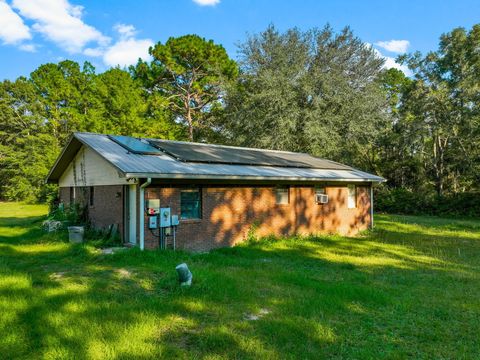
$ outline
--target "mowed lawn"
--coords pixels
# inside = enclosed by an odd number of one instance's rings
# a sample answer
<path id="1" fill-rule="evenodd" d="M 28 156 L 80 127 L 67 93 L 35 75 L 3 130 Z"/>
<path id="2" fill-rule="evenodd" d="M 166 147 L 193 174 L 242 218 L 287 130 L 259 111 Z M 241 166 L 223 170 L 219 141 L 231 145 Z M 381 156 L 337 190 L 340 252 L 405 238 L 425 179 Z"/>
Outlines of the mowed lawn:
<path id="1" fill-rule="evenodd" d="M 263 241 L 203 254 L 191 254 L 170 251 L 142 252 L 132 249 L 111 255 L 104 255 L 93 247 L 67 244 L 65 234 L 48 235 L 39 230 L 46 206 L 0 203 L 0 359 L 80 359 L 179 358 L 218 359 L 223 358 L 320 359 L 480 359 L 480 221 L 380 215 L 376 217 L 376 230 L 355 238 L 332 236 Z M 192 288 L 179 288 L 174 267 L 185 260 L 195 275 Z"/>

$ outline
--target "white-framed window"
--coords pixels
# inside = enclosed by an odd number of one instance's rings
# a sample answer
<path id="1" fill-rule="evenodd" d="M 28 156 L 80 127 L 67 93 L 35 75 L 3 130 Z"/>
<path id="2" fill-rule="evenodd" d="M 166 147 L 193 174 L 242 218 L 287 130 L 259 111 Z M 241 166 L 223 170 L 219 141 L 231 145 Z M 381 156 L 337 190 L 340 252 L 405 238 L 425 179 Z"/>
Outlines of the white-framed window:
<path id="1" fill-rule="evenodd" d="M 276 204 L 289 204 L 289 187 L 287 186 L 279 186 L 275 188 L 275 192 Z"/>
<path id="2" fill-rule="evenodd" d="M 348 207 L 349 209 L 354 208 L 356 208 L 357 196 L 357 194 L 356 185 L 348 185 Z"/>

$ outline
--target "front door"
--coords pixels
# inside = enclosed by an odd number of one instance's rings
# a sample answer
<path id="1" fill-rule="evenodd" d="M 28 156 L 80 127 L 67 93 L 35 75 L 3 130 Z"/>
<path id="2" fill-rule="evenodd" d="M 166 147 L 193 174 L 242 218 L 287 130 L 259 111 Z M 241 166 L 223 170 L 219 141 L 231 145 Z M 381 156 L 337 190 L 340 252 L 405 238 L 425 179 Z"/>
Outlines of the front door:
<path id="1" fill-rule="evenodd" d="M 137 231 L 137 208 L 136 203 L 137 203 L 136 199 L 137 185 L 133 184 L 128 186 L 128 192 L 127 211 L 128 217 L 127 215 L 128 221 L 128 242 L 132 244 L 136 244 Z"/>

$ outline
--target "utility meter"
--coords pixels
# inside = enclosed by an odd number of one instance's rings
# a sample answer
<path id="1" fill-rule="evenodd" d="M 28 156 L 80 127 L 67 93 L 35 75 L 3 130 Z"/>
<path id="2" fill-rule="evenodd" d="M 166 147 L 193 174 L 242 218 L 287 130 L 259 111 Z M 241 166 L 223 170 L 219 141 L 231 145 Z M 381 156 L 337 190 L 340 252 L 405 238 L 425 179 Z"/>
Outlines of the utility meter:
<path id="1" fill-rule="evenodd" d="M 156 216 L 149 216 L 149 229 L 154 229 L 158 228 L 158 220 L 157 222 L 158 217 Z"/>
<path id="2" fill-rule="evenodd" d="M 172 215 L 171 218 L 171 225 L 174 226 L 178 226 L 179 224 L 179 216 L 177 215 Z"/>
<path id="3" fill-rule="evenodd" d="M 161 208 L 160 211 L 160 227 L 170 227 L 171 225 L 171 213 L 170 208 Z"/>

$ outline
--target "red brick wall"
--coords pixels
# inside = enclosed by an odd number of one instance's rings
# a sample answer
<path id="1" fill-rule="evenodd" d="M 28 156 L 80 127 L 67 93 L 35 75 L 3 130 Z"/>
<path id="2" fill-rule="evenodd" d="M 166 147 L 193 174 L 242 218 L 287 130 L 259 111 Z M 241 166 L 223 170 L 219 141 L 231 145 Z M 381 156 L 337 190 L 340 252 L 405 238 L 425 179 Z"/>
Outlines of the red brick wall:
<path id="1" fill-rule="evenodd" d="M 118 229 L 120 237 L 123 239 L 124 235 L 123 219 L 124 203 L 124 198 L 123 200 L 124 193 L 122 185 L 112 185 L 108 186 L 94 186 L 94 202 L 93 206 L 88 206 L 88 212 L 90 220 L 93 226 L 98 229 L 104 229 L 113 224 L 118 224 Z"/>
<path id="2" fill-rule="evenodd" d="M 329 203 L 324 205 L 316 204 L 314 200 L 314 187 L 290 186 L 290 204 L 282 205 L 276 205 L 274 187 L 221 187 L 207 186 L 202 188 L 202 220 L 181 220 L 178 228 L 176 240 L 177 248 L 198 251 L 206 250 L 217 247 L 230 246 L 245 239 L 249 230 L 255 225 L 257 236 L 319 233 L 332 232 L 351 235 L 368 228 L 370 223 L 370 195 L 368 186 L 357 187 L 357 207 L 349 210 L 347 206 L 348 191 L 346 186 L 327 187 L 326 191 L 329 196 Z M 170 207 L 173 214 L 180 214 L 180 188 L 172 187 L 148 187 L 145 191 L 145 198 L 160 198 L 161 207 Z M 148 218 L 145 216 L 145 248 L 149 249 L 158 247 L 158 238 L 154 236 L 148 228 Z"/>
<path id="3" fill-rule="evenodd" d="M 94 201 L 93 206 L 90 206 L 89 201 L 89 195 L 90 187 L 83 188 L 79 187 L 76 190 L 76 201 L 81 204 L 87 206 L 89 219 L 93 227 L 100 229 L 105 229 L 114 224 L 118 224 L 118 229 L 120 237 L 123 239 L 124 235 L 123 229 L 123 223 L 124 193 L 122 185 L 111 185 L 107 186 L 94 186 Z M 60 199 L 66 206 L 70 205 L 70 187 L 62 187 L 59 193 Z"/>

